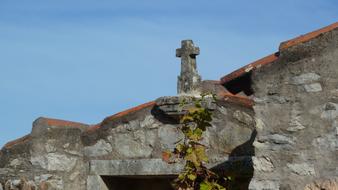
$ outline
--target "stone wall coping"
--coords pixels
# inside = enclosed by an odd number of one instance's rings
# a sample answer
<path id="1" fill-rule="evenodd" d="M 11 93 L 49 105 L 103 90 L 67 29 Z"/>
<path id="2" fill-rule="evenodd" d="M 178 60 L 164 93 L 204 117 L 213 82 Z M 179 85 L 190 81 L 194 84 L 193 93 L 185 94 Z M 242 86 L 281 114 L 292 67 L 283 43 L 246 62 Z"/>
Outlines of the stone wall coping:
<path id="1" fill-rule="evenodd" d="M 271 63 L 277 60 L 278 58 L 278 52 L 276 52 L 251 63 L 229 74 L 225 76 L 220 79 L 221 82 L 219 82 L 223 85 L 231 81 L 248 73 L 263 66 Z"/>
<path id="2" fill-rule="evenodd" d="M 248 108 L 252 108 L 253 104 L 254 106 L 254 101 L 250 98 L 246 96 L 236 95 L 232 94 L 228 92 L 222 92 L 217 95 L 219 99 L 220 99 L 227 102 L 237 104 Z"/>
<path id="3" fill-rule="evenodd" d="M 279 51 L 283 50 L 295 45 L 306 42 L 315 38 L 324 33 L 329 32 L 337 28 L 338 28 L 338 22 L 336 22 L 330 25 L 319 29 L 297 37 L 290 40 L 285 41 L 281 43 L 279 47 Z"/>
<path id="4" fill-rule="evenodd" d="M 277 60 L 279 56 L 279 52 L 288 48 L 311 40 L 321 35 L 321 34 L 329 32 L 337 28 L 338 28 L 338 22 L 336 22 L 330 25 L 314 31 L 300 36 L 293 39 L 282 42 L 279 47 L 279 51 L 253 62 L 231 73 L 224 76 L 220 79 L 220 83 L 223 85 L 250 72 L 253 70 L 257 69 L 265 65 L 267 65 Z"/>
<path id="5" fill-rule="evenodd" d="M 147 175 L 147 176 L 152 175 L 175 175 L 179 173 L 184 166 L 184 164 L 182 163 L 169 164 L 161 159 L 125 159 L 123 160 L 93 160 L 89 161 L 89 171 L 91 175 L 122 176 L 133 176 L 138 175 L 142 176 Z"/>
<path id="6" fill-rule="evenodd" d="M 102 127 L 101 126 L 110 121 L 116 120 L 117 119 L 142 110 L 147 108 L 152 107 L 156 105 L 155 101 L 151 101 L 137 106 L 115 114 L 107 117 L 100 123 L 95 125 L 90 125 L 92 126 L 88 127 L 86 131 L 89 132 L 93 132 L 98 129 Z"/>
<path id="7" fill-rule="evenodd" d="M 9 149 L 16 145 L 21 144 L 28 142 L 31 138 L 32 137 L 28 134 L 29 135 L 26 135 L 17 139 L 16 139 L 12 141 L 7 142 L 4 146 L 3 148 Z"/>

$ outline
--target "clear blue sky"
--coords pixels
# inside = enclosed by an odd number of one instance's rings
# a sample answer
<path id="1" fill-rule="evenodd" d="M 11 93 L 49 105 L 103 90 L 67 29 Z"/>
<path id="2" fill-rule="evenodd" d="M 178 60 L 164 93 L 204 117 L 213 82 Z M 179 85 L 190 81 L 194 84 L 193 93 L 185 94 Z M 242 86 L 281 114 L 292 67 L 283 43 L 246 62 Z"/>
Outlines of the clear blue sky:
<path id="1" fill-rule="evenodd" d="M 100 122 L 105 117 L 133 106 L 156 99 L 162 95 L 176 95 L 176 81 L 180 66 L 180 60 L 175 57 L 175 49 L 179 47 L 182 39 L 192 39 L 201 48 L 201 54 L 197 57 L 198 67 L 203 79 L 218 79 L 231 71 L 259 58 L 276 51 L 280 42 L 338 21 L 338 2 L 334 0 L 259 0 L 253 1 L 245 0 L 169 0 L 165 1 L 159 0 L 125 0 L 121 1 L 109 0 L 59 0 L 55 1 L 37 0 L 0 0 L 0 145 L 29 133 L 34 120 L 41 116 L 56 118 L 92 124 Z"/>

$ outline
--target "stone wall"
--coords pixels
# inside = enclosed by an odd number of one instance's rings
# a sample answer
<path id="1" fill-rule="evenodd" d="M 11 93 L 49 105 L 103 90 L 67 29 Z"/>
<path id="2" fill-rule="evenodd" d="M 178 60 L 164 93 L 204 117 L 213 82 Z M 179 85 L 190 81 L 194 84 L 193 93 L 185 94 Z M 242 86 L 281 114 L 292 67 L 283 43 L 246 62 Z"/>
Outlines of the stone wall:
<path id="1" fill-rule="evenodd" d="M 181 99 L 177 97 L 162 97 L 155 103 L 146 104 L 129 111 L 120 113 L 107 118 L 97 125 L 93 126 L 44 118 L 39 118 L 34 122 L 32 132 L 23 141 L 22 139 L 7 145 L 1 150 L 1 157 L 0 182 L 5 189 L 22 189 L 24 185 L 26 189 L 108 189 L 101 176 L 109 176 L 113 177 L 126 176 L 161 176 L 176 175 L 183 168 L 183 163 L 169 164 L 162 161 L 162 152 L 166 150 L 172 150 L 177 142 L 183 137 L 178 128 L 177 116 L 183 111 L 177 108 Z M 218 171 L 237 176 L 248 186 L 252 173 L 251 157 L 253 153 L 253 142 L 254 128 L 253 109 L 226 101 L 224 97 L 215 102 L 206 103 L 212 110 L 214 118 L 211 126 L 207 131 L 203 142 L 208 148 L 208 154 L 210 158 L 209 166 Z"/>
<path id="2" fill-rule="evenodd" d="M 256 154 L 254 160 L 255 174 L 249 189 L 281 189 L 285 190 L 294 189 L 304 189 L 307 184 L 308 189 L 336 189 L 338 186 L 328 188 L 312 185 L 315 180 L 328 181 L 333 181 L 338 175 L 338 76 L 338 30 L 336 29 L 308 42 L 296 45 L 281 51 L 277 61 L 253 73 L 253 87 L 255 104 L 254 108 L 256 119 L 260 122 L 257 126 L 258 134 L 255 142 Z"/>
<path id="3" fill-rule="evenodd" d="M 7 144 L 1 151 L 3 155 L 0 157 L 5 160 L 1 162 L 0 175 L 1 182 L 3 183 L 4 189 L 23 189 L 24 185 L 26 189 L 85 189 L 86 167 L 83 157 L 82 144 L 80 139 L 80 135 L 88 126 L 76 123 L 66 123 L 58 120 L 54 120 L 43 118 L 39 118 L 34 122 L 31 134 L 27 136 L 25 141 L 20 140 L 12 144 Z"/>

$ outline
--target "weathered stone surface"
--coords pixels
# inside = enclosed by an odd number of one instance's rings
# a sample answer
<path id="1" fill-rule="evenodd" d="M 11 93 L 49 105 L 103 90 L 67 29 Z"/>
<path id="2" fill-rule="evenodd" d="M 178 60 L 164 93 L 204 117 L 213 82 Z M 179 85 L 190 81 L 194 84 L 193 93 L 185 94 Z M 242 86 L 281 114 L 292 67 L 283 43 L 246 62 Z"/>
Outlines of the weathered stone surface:
<path id="1" fill-rule="evenodd" d="M 151 154 L 153 150 L 153 148 L 147 144 L 143 143 L 139 140 L 131 135 L 127 134 L 116 134 L 116 136 L 114 136 L 114 150 L 119 154 L 125 158 L 143 158 L 150 157 Z"/>
<path id="2" fill-rule="evenodd" d="M 302 119 L 301 118 L 300 114 L 302 114 L 302 109 L 301 111 L 300 104 L 298 103 L 295 104 L 294 103 L 291 111 L 291 116 L 289 124 L 291 126 L 287 128 L 287 131 L 292 132 L 300 131 L 301 130 L 305 129 L 305 127 L 301 122 Z"/>
<path id="3" fill-rule="evenodd" d="M 320 78 L 320 76 L 318 74 L 314 73 L 306 73 L 302 74 L 298 76 L 293 77 L 291 81 L 293 85 L 294 84 L 298 85 L 303 84 L 307 84 L 312 83 L 319 80 Z"/>
<path id="4" fill-rule="evenodd" d="M 301 163 L 299 164 L 293 163 L 291 164 L 287 164 L 287 167 L 294 173 L 298 175 L 305 176 L 311 176 L 315 175 L 315 170 L 313 166 L 307 163 Z"/>
<path id="5" fill-rule="evenodd" d="M 143 129 L 143 127 L 152 128 L 156 128 L 160 125 L 155 122 L 155 118 L 151 115 L 147 115 L 144 120 L 140 122 L 140 125 Z"/>
<path id="6" fill-rule="evenodd" d="M 321 152 L 321 150 L 325 150 L 336 151 L 338 150 L 338 140 L 337 136 L 333 133 L 329 133 L 331 134 L 322 135 L 324 136 L 316 138 L 312 141 L 312 145 L 315 147 L 318 147 L 320 151 L 318 152 Z"/>
<path id="7" fill-rule="evenodd" d="M 308 43 L 304 43 L 279 52 L 280 54 L 277 62 L 272 64 L 268 67 L 252 72 L 252 78 L 255 104 L 254 109 L 255 113 L 255 117 L 264 121 L 265 127 L 258 129 L 258 135 L 254 143 L 256 157 L 266 156 L 273 159 L 274 170 L 271 172 L 254 172 L 253 181 L 280 181 L 279 188 L 275 187 L 274 189 L 293 190 L 304 189 L 305 185 L 311 181 L 329 176 L 336 177 L 338 173 L 334 170 L 337 164 L 337 140 L 335 122 L 338 117 L 336 113 L 338 100 L 337 92 L 338 66 L 335 61 L 338 57 L 337 43 L 338 35 L 338 30 L 324 35 Z M 286 101 L 280 101 L 270 96 L 284 97 Z M 273 87 L 275 94 L 271 94 L 269 90 Z"/>
<path id="8" fill-rule="evenodd" d="M 253 131 L 251 128 L 242 126 L 240 127 L 234 123 L 232 122 L 228 122 L 227 124 L 227 128 L 224 128 L 214 134 L 210 135 L 209 141 L 212 148 L 212 149 L 230 152 L 235 148 L 241 145 L 250 140 L 251 134 L 252 136 Z M 248 146 L 248 148 L 248 154 L 247 152 L 248 155 L 250 151 Z"/>
<path id="9" fill-rule="evenodd" d="M 249 126 L 253 125 L 253 118 L 248 114 L 242 111 L 236 110 L 233 114 L 233 116 L 236 120 Z"/>
<path id="10" fill-rule="evenodd" d="M 321 115 L 321 118 L 329 120 L 333 120 L 338 117 L 338 104 L 330 102 L 326 104 L 323 107 L 323 111 Z"/>
<path id="11" fill-rule="evenodd" d="M 11 181 L 12 185 L 17 187 L 21 184 L 21 180 L 17 179 L 15 180 L 13 180 Z"/>
<path id="12" fill-rule="evenodd" d="M 191 40 L 183 40 L 181 43 L 181 48 L 176 50 L 176 56 L 181 58 L 181 73 L 179 77 L 178 78 L 178 86 L 177 88 L 178 94 L 190 94 L 197 93 L 195 92 L 198 86 L 201 81 L 201 76 L 198 74 L 196 62 L 196 57 L 199 53 L 199 48 L 194 46 L 193 41 Z"/>
<path id="13" fill-rule="evenodd" d="M 37 190 L 37 188 L 34 182 L 32 181 L 28 181 L 24 178 L 20 178 L 22 179 L 17 179 L 7 180 L 4 187 L 3 187 L 1 183 L 0 184 L 0 190 L 32 190 Z"/>
<path id="14" fill-rule="evenodd" d="M 46 144 L 45 145 L 45 149 L 47 153 L 55 152 L 56 150 L 56 145 L 55 147 L 56 140 L 52 139 L 53 140 L 48 140 Z"/>
<path id="15" fill-rule="evenodd" d="M 48 189 L 63 190 L 64 190 L 64 183 L 62 179 L 52 179 L 50 180 L 49 180 L 45 182 L 47 185 Z"/>
<path id="16" fill-rule="evenodd" d="M 21 160 L 16 158 L 17 159 L 13 159 L 10 163 L 10 166 L 15 168 L 21 165 L 22 163 L 22 161 Z"/>
<path id="17" fill-rule="evenodd" d="M 312 83 L 314 84 L 310 84 L 304 85 L 304 88 L 306 92 L 318 92 L 322 91 L 322 87 L 320 83 Z"/>
<path id="18" fill-rule="evenodd" d="M 47 180 L 52 178 L 54 176 L 50 174 L 42 174 L 44 175 L 36 176 L 35 175 L 34 181 L 39 184 L 40 183 L 43 181 L 47 181 Z"/>
<path id="19" fill-rule="evenodd" d="M 65 155 L 56 153 L 49 153 L 49 154 L 33 157 L 31 159 L 31 163 L 34 165 L 39 166 L 49 171 L 67 171 L 67 172 L 71 171 L 74 167 L 77 161 L 77 159 L 73 157 L 69 157 Z"/>
<path id="20" fill-rule="evenodd" d="M 189 109 L 194 107 L 195 105 L 195 101 L 200 98 L 201 98 L 200 95 L 196 95 L 198 96 L 171 96 L 161 97 L 156 100 L 156 104 L 159 108 L 161 110 L 166 114 L 169 115 L 174 115 L 174 116 L 178 115 L 182 115 L 186 113 Z M 212 96 L 206 96 L 208 97 L 204 97 L 204 99 L 201 103 L 203 107 L 208 109 L 211 110 L 215 110 L 217 106 L 215 101 Z"/>
<path id="21" fill-rule="evenodd" d="M 37 187 L 33 181 L 25 181 L 22 186 L 22 190 L 36 190 L 37 188 Z"/>
<path id="22" fill-rule="evenodd" d="M 286 130 L 290 132 L 294 132 L 299 131 L 305 129 L 305 128 L 299 121 L 295 120 L 294 120 L 290 123 L 291 127 L 288 127 Z"/>
<path id="23" fill-rule="evenodd" d="M 61 190 L 65 189 L 65 187 L 64 182 L 60 176 L 53 174 L 41 174 L 43 175 L 35 176 L 34 178 L 34 182 L 30 182 L 36 184 L 37 184 L 41 190 L 51 190 L 49 189 L 56 190 Z M 78 187 L 80 187 L 79 185 Z"/>
<path id="24" fill-rule="evenodd" d="M 63 145 L 63 148 L 66 149 L 70 146 L 70 143 L 67 143 Z"/>
<path id="25" fill-rule="evenodd" d="M 338 136 L 338 120 L 337 120 L 333 122 L 332 125 L 333 128 L 336 136 Z"/>
<path id="26" fill-rule="evenodd" d="M 272 172 L 274 170 L 274 166 L 270 158 L 266 157 L 260 157 L 258 158 L 256 157 L 251 158 L 253 159 L 253 164 L 255 171 L 268 172 Z"/>
<path id="27" fill-rule="evenodd" d="M 338 89 L 333 89 L 335 90 L 331 90 L 330 93 L 329 99 L 333 101 L 334 101 L 338 102 Z"/>
<path id="28" fill-rule="evenodd" d="M 338 190 L 338 178 L 334 178 L 330 179 L 325 179 L 317 180 L 310 184 L 306 185 L 307 186 L 303 189 L 306 190 Z"/>
<path id="29" fill-rule="evenodd" d="M 179 142 L 178 141 L 183 139 L 184 137 L 183 133 L 181 132 L 177 126 L 169 125 L 165 125 L 161 127 L 160 127 L 158 131 L 158 136 L 163 150 L 173 150 L 175 147 L 175 143 Z"/>
<path id="30" fill-rule="evenodd" d="M 13 172 L 9 170 L 11 169 L 7 168 L 0 168 L 0 175 L 5 175 L 9 173 L 10 172 Z"/>
<path id="31" fill-rule="evenodd" d="M 255 125 L 256 129 L 261 130 L 263 130 L 265 128 L 265 124 L 262 119 L 255 117 Z"/>
<path id="32" fill-rule="evenodd" d="M 101 177 L 97 175 L 89 175 L 87 178 L 87 190 L 108 190 L 108 188 L 105 184 Z"/>
<path id="33" fill-rule="evenodd" d="M 264 180 L 253 180 L 250 182 L 249 189 L 250 190 L 278 190 L 280 186 L 278 181 Z"/>
<path id="34" fill-rule="evenodd" d="M 92 146 L 84 147 L 84 154 L 87 156 L 101 156 L 109 154 L 112 152 L 112 148 L 111 144 L 106 142 L 107 141 L 100 139 L 96 144 Z"/>
<path id="35" fill-rule="evenodd" d="M 80 172 L 76 171 L 77 172 L 72 173 L 69 177 L 70 180 L 73 181 L 80 175 Z"/>
<path id="36" fill-rule="evenodd" d="M 274 134 L 272 135 L 264 136 L 259 138 L 259 142 L 270 142 L 272 143 L 281 145 L 286 144 L 292 144 L 294 143 L 292 139 L 286 136 L 278 134 Z"/>
<path id="37" fill-rule="evenodd" d="M 94 160 L 90 161 L 90 173 L 98 175 L 114 175 L 112 176 L 119 175 L 124 176 L 135 175 L 170 175 L 179 173 L 183 167 L 183 163 L 168 164 L 161 159 L 144 159 L 130 160 L 127 159 L 123 160 Z"/>

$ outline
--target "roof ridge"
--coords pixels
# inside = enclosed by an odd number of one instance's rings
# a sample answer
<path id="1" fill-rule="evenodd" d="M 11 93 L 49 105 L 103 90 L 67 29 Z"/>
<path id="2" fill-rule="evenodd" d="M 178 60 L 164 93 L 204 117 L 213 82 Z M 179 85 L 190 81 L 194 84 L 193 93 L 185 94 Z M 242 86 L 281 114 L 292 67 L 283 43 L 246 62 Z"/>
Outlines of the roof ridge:
<path id="1" fill-rule="evenodd" d="M 228 92 L 222 92 L 217 95 L 221 98 L 224 98 L 225 101 L 237 104 L 239 104 L 248 108 L 252 108 L 253 104 L 254 106 L 254 101 L 250 98 L 246 96 L 238 95 L 237 94 L 235 95 Z"/>
<path id="2" fill-rule="evenodd" d="M 280 51 L 288 48 L 301 43 L 306 42 L 312 39 L 317 37 L 322 34 L 333 30 L 337 28 L 338 28 L 338 22 L 336 22 L 327 26 L 316 30 L 299 36 L 294 38 L 280 43 L 279 50 Z"/>
<path id="3" fill-rule="evenodd" d="M 338 28 L 338 22 L 336 22 L 332 24 L 314 31 L 308 33 L 289 40 L 280 43 L 279 50 L 273 54 L 271 54 L 258 60 L 248 64 L 222 77 L 220 80 L 223 85 L 228 82 L 241 76 L 255 69 L 256 69 L 273 62 L 277 60 L 279 56 L 279 52 L 295 45 L 306 42 L 317 37 L 322 34 L 333 30 L 337 28 Z"/>
<path id="4" fill-rule="evenodd" d="M 88 124 L 80 123 L 81 122 L 76 122 L 65 120 L 50 118 L 45 117 L 41 117 L 36 120 L 43 120 L 44 123 L 45 121 L 48 126 L 65 127 L 63 126 L 70 127 L 82 127 L 89 126 Z"/>
<path id="5" fill-rule="evenodd" d="M 30 140 L 31 138 L 30 134 L 26 135 L 22 137 L 16 139 L 8 142 L 5 144 L 3 148 L 9 149 L 14 146 L 18 144 L 24 143 Z"/>
<path id="6" fill-rule="evenodd" d="M 92 125 L 89 127 L 88 127 L 86 131 L 90 131 L 88 132 L 94 131 L 102 126 L 106 121 L 110 120 L 114 120 L 122 117 L 129 114 L 134 113 L 141 110 L 149 107 L 154 106 L 156 105 L 155 101 L 151 101 L 146 103 L 145 103 L 128 109 L 117 113 L 113 115 L 106 117 L 102 122 L 98 124 Z"/>
<path id="7" fill-rule="evenodd" d="M 273 62 L 277 60 L 279 55 L 279 52 L 275 52 L 275 53 L 269 55 L 257 60 L 234 71 L 227 75 L 226 75 L 220 79 L 221 82 L 219 83 L 224 84 L 249 72 L 256 69 Z"/>

